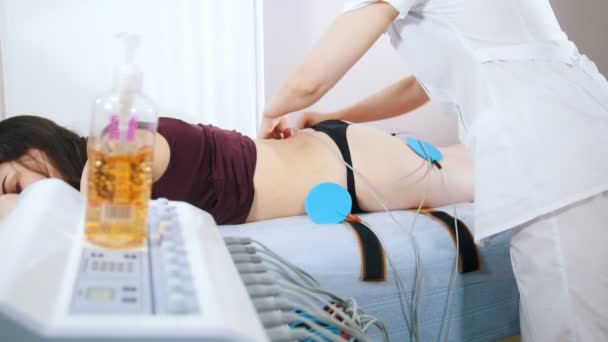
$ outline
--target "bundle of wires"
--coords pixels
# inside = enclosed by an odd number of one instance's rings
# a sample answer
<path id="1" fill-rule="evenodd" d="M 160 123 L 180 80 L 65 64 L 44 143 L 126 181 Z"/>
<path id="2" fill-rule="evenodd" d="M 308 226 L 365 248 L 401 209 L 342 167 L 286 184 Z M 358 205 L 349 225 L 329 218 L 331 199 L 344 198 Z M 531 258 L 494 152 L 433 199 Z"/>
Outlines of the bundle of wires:
<path id="1" fill-rule="evenodd" d="M 253 302 L 270 339 L 274 341 L 290 341 L 294 340 L 342 342 L 347 341 L 371 341 L 367 333 L 370 328 L 377 327 L 384 341 L 388 341 L 388 334 L 383 324 L 378 320 L 362 311 L 354 298 L 343 298 L 329 291 L 322 289 L 317 281 L 308 273 L 283 258 L 258 241 L 247 238 L 226 237 L 225 241 Z"/>
<path id="2" fill-rule="evenodd" d="M 394 276 L 400 299 L 401 308 L 405 323 L 410 335 L 410 341 L 420 341 L 420 333 L 418 319 L 418 309 L 420 302 L 420 293 L 422 286 L 423 265 L 421 261 L 418 243 L 416 239 L 414 230 L 417 219 L 427 199 L 430 189 L 431 172 L 435 164 L 438 168 L 445 190 L 450 199 L 453 208 L 454 214 L 456 240 L 455 265 L 451 275 L 448 290 L 442 321 L 439 333 L 438 340 L 444 335 L 447 342 L 449 334 L 452 305 L 451 299 L 459 262 L 459 248 L 458 223 L 456 207 L 441 165 L 429 159 L 424 158 L 420 166 L 410 173 L 399 178 L 396 182 L 415 174 L 426 165 L 425 173 L 416 182 L 426 179 L 426 188 L 425 193 L 416 210 L 415 215 L 406 234 L 411 243 L 415 260 L 415 272 L 411 295 L 408 300 L 407 292 L 401 275 L 396 268 L 388 251 L 385 251 L 388 263 Z M 344 160 L 339 152 L 318 136 L 308 131 L 292 128 L 288 135 L 295 133 L 301 133 L 314 138 L 327 147 L 330 151 L 334 151 L 336 155 L 348 169 L 352 170 L 363 182 L 366 188 L 389 216 L 394 224 L 398 227 L 402 226 L 388 208 L 385 201 L 381 198 L 366 177 Z M 427 156 L 431 156 L 425 146 L 421 144 Z M 447 330 L 443 335 L 443 329 L 447 319 Z M 368 223 L 362 222 L 366 225 L 374 231 Z M 379 234 L 376 234 L 384 245 Z"/>

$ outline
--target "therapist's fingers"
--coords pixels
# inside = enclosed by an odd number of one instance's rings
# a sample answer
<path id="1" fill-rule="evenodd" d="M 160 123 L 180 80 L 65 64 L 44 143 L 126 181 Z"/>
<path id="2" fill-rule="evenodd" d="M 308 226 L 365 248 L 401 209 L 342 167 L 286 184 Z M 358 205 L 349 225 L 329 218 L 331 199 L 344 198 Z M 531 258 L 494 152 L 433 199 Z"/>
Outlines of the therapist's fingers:
<path id="1" fill-rule="evenodd" d="M 264 117 L 261 124 L 259 133 L 259 137 L 263 139 L 280 139 L 281 137 L 277 127 L 281 124 L 281 118 L 272 118 Z"/>
<path id="2" fill-rule="evenodd" d="M 274 129 L 275 134 L 279 136 L 279 138 L 283 138 L 283 135 L 286 130 L 290 128 L 286 118 L 285 117 L 281 117 Z"/>
<path id="3" fill-rule="evenodd" d="M 263 117 L 260 123 L 260 127 L 258 133 L 258 138 L 264 139 L 268 139 L 273 129 L 272 125 L 268 118 L 264 117 Z"/>

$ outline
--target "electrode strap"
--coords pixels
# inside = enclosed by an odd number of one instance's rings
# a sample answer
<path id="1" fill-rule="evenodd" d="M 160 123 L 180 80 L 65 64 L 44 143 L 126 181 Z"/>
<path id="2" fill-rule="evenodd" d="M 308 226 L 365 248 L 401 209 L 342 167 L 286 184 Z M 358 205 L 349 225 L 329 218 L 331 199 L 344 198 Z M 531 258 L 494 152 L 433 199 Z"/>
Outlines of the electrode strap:
<path id="1" fill-rule="evenodd" d="M 475 243 L 473 236 L 468 227 L 464 222 L 456 219 L 458 227 L 459 270 L 460 273 L 465 273 L 479 271 L 482 269 L 480 255 L 478 247 Z M 457 241 L 455 233 L 456 231 L 455 218 L 449 214 L 445 212 L 433 209 L 429 209 L 427 210 L 422 210 L 421 213 L 425 214 L 438 222 L 447 229 L 450 234 L 455 246 Z"/>
<path id="2" fill-rule="evenodd" d="M 361 280 L 367 282 L 386 282 L 386 259 L 383 247 L 380 241 L 373 231 L 369 227 L 362 223 L 351 220 L 348 220 L 343 222 L 352 229 L 359 242 L 361 257 L 362 268 L 361 275 Z"/>

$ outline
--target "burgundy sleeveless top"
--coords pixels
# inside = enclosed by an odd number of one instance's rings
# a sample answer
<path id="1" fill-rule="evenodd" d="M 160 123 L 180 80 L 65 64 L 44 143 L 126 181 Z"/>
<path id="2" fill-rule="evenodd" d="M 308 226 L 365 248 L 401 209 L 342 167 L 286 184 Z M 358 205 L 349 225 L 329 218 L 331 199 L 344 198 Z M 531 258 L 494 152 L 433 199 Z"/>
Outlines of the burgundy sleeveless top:
<path id="1" fill-rule="evenodd" d="M 253 180 L 256 163 L 256 148 L 253 140 L 235 131 L 228 131 L 209 125 L 193 125 L 180 120 L 169 118 L 159 118 L 158 132 L 168 141 L 170 149 L 170 160 L 167 170 L 153 186 L 152 193 L 153 198 L 163 197 L 171 200 L 184 201 L 210 213 L 218 224 L 237 224 L 244 223 L 250 211 L 254 196 L 254 187 Z"/>

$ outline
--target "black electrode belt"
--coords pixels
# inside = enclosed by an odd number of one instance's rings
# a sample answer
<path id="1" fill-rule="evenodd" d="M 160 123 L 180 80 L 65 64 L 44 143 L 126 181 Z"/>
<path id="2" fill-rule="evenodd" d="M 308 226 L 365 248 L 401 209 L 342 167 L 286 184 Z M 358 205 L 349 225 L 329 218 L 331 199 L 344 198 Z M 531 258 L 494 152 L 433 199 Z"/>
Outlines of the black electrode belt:
<path id="1" fill-rule="evenodd" d="M 457 219 L 458 231 L 459 261 L 459 269 L 460 273 L 467 273 L 481 270 L 481 262 L 478 248 L 474 241 L 473 235 L 466 224 Z M 455 246 L 456 244 L 456 226 L 455 218 L 446 212 L 440 211 L 433 209 L 420 211 L 442 224 L 449 231 Z"/>
<path id="2" fill-rule="evenodd" d="M 352 228 L 359 241 L 360 248 L 362 259 L 362 273 L 361 280 L 368 282 L 382 282 L 386 281 L 386 260 L 384 251 L 380 241 L 374 233 L 369 227 L 362 223 L 350 220 L 343 222 Z"/>
<path id="3" fill-rule="evenodd" d="M 381 282 L 386 281 L 386 256 L 382 245 L 380 241 L 373 231 L 367 226 L 360 222 L 352 220 L 347 220 L 344 223 L 351 227 L 355 234 L 359 242 L 362 262 L 362 273 L 361 277 L 362 281 L 371 282 Z M 467 226 L 464 222 L 457 220 L 458 230 L 459 262 L 459 273 L 465 273 L 472 272 L 481 270 L 481 264 L 479 251 L 472 234 Z M 455 218 L 446 212 L 430 209 L 421 211 L 424 214 L 439 222 L 450 234 L 455 245 L 456 245 L 456 226 Z"/>

